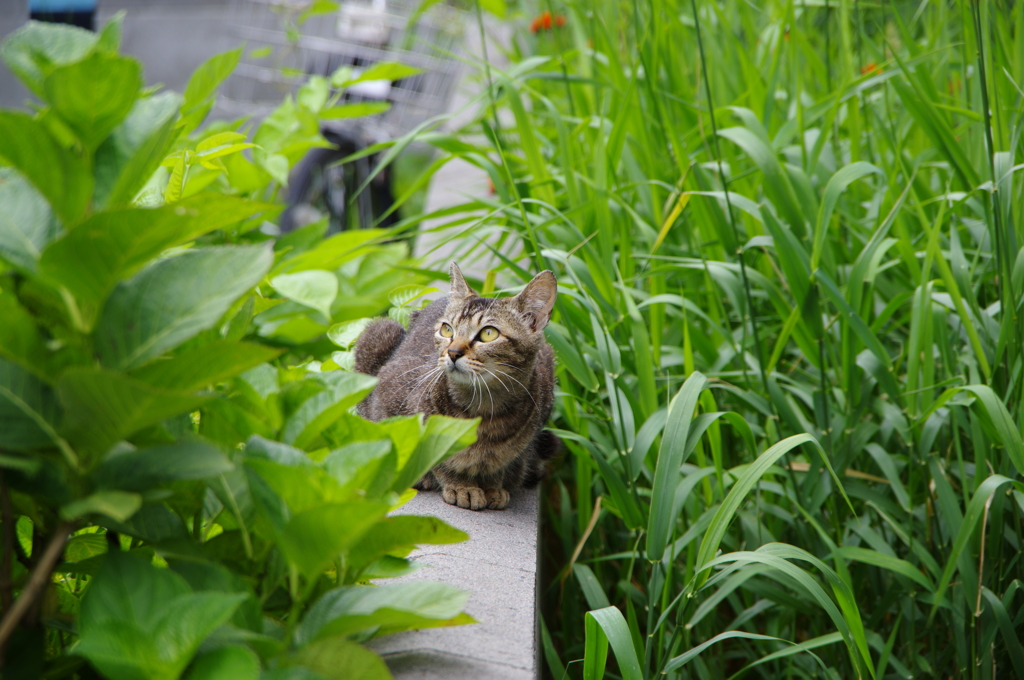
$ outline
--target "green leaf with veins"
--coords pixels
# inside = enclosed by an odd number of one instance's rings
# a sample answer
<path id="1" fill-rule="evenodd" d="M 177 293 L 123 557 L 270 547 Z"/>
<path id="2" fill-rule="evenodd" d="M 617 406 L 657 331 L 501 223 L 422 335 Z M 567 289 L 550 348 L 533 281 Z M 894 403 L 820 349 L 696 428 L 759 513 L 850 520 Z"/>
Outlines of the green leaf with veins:
<path id="1" fill-rule="evenodd" d="M 109 54 L 93 53 L 83 60 L 54 69 L 43 80 L 44 91 L 53 111 L 70 127 L 89 150 L 95 150 L 121 122 L 129 112 L 142 85 L 141 64 L 133 59 Z"/>
<path id="2" fill-rule="evenodd" d="M 87 208 L 93 192 L 94 181 L 85 155 L 66 148 L 51 133 L 43 123 L 22 112 L 0 110 L 0 156 L 21 173 L 49 202 L 53 210 L 66 226 L 75 222 Z"/>
<path id="3" fill-rule="evenodd" d="M 35 274 L 40 253 L 59 232 L 46 199 L 22 175 L 9 168 L 0 168 L 0 205 L 3 209 L 0 213 L 0 259 L 29 274 Z"/>
<path id="4" fill-rule="evenodd" d="M 42 254 L 40 268 L 50 280 L 64 287 L 78 300 L 94 307 L 100 305 L 118 281 L 132 275 L 166 249 L 186 243 L 204 234 L 242 221 L 268 208 L 267 204 L 251 202 L 232 196 L 205 194 L 187 198 L 178 203 L 157 208 L 121 208 L 92 214 L 76 228 L 50 244 Z"/>
<path id="5" fill-rule="evenodd" d="M 97 353 L 103 365 L 124 369 L 141 366 L 216 324 L 238 298 L 257 284 L 269 270 L 273 257 L 271 249 L 262 245 L 213 247 L 193 250 L 156 263 L 126 282 L 118 285 L 105 304 L 94 334 Z"/>

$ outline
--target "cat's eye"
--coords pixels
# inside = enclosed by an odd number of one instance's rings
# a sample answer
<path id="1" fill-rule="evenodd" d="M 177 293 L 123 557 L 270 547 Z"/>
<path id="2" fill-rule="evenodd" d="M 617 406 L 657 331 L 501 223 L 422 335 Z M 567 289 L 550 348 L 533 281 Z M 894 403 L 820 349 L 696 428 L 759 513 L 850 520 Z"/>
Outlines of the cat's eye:
<path id="1" fill-rule="evenodd" d="M 488 326 L 481 330 L 478 335 L 478 339 L 483 342 L 490 342 L 498 338 L 500 334 L 496 328 Z"/>
<path id="2" fill-rule="evenodd" d="M 440 333 L 443 337 L 447 338 L 451 338 L 454 334 L 453 329 L 449 324 L 443 323 L 440 329 Z"/>

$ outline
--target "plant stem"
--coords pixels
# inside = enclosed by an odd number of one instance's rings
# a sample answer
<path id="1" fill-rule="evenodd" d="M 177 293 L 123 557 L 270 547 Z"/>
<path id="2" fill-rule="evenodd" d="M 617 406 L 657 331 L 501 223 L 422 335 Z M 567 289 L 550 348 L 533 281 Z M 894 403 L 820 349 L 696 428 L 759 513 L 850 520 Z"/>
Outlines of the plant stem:
<path id="1" fill-rule="evenodd" d="M 31 574 L 27 583 L 19 596 L 10 609 L 6 610 L 0 624 L 0 651 L 4 648 L 22 618 L 26 615 L 49 581 L 57 562 L 63 553 L 64 546 L 74 526 L 74 522 L 63 522 L 57 528 Z"/>
<path id="2" fill-rule="evenodd" d="M 2 562 L 0 562 L 0 605 L 5 613 L 9 611 L 13 603 L 12 564 L 14 556 L 15 530 L 15 522 L 7 484 L 0 470 L 0 522 L 2 522 Z"/>

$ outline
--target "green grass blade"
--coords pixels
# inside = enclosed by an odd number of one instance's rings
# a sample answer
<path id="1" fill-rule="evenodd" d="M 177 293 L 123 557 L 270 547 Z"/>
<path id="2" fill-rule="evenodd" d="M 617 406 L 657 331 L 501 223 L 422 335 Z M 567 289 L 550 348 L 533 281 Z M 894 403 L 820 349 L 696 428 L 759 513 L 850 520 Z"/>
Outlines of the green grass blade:
<path id="1" fill-rule="evenodd" d="M 657 462 L 652 489 L 651 506 L 646 547 L 647 559 L 658 562 L 663 557 L 665 548 L 669 541 L 675 519 L 671 514 L 675 491 L 678 481 L 680 467 L 684 461 L 684 454 L 691 422 L 698 398 L 706 382 L 706 376 L 695 371 L 685 382 L 669 405 L 667 421 Z"/>
<path id="2" fill-rule="evenodd" d="M 643 676 L 626 620 L 618 609 L 610 606 L 605 608 L 587 612 L 586 619 L 589 633 L 591 621 L 600 627 L 614 651 L 623 680 L 643 680 Z"/>

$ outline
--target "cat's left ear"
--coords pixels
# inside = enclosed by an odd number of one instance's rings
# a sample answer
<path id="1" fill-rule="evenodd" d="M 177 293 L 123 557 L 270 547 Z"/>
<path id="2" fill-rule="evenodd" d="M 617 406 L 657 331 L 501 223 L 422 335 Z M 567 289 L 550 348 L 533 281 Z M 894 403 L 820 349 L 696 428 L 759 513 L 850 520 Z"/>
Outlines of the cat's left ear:
<path id="1" fill-rule="evenodd" d="M 450 269 L 451 295 L 455 297 L 464 298 L 469 298 L 478 297 L 478 294 L 469 286 L 457 264 L 453 261 L 451 264 Z"/>
<path id="2" fill-rule="evenodd" d="M 554 275 L 551 271 L 547 270 L 540 273 L 532 279 L 522 292 L 513 298 L 513 302 L 529 324 L 533 332 L 538 332 L 544 329 L 550 319 L 551 313 L 557 297 L 557 284 Z"/>

